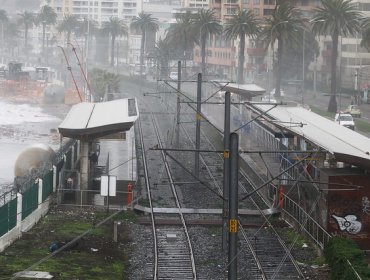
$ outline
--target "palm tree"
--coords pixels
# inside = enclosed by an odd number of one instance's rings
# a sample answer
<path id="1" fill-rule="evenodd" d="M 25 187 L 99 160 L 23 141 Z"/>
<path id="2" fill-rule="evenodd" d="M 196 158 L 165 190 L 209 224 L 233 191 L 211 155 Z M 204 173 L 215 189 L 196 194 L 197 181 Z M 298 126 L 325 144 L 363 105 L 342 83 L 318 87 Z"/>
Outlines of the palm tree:
<path id="1" fill-rule="evenodd" d="M 7 47 L 8 49 L 12 51 L 12 56 L 14 56 L 14 52 L 16 47 L 19 45 L 17 41 L 20 31 L 19 33 L 18 25 L 16 22 L 12 21 L 8 21 L 4 27 L 4 39 L 6 39 Z"/>
<path id="2" fill-rule="evenodd" d="M 4 39 L 4 26 L 7 22 L 8 24 L 9 19 L 7 15 L 7 12 L 6 11 L 1 9 L 0 12 L 0 16 L 1 32 L 1 47 L 3 47 Z"/>
<path id="3" fill-rule="evenodd" d="M 313 24 L 312 29 L 315 34 L 322 35 L 330 35 L 332 39 L 331 71 L 331 92 L 328 108 L 328 112 L 336 112 L 337 110 L 336 94 L 337 90 L 337 68 L 338 46 L 339 36 L 355 35 L 357 33 L 361 31 L 361 22 L 362 18 L 361 13 L 357 8 L 357 5 L 350 0 L 322 0 L 322 6 L 315 9 L 315 15 L 312 20 Z"/>
<path id="4" fill-rule="evenodd" d="M 181 57 L 184 58 L 184 65 L 186 68 L 186 60 L 187 58 L 186 53 L 193 50 L 194 43 L 198 41 L 198 34 L 197 30 L 193 26 L 193 15 L 189 11 L 184 14 L 180 14 L 179 16 L 176 16 L 176 23 L 171 25 L 168 30 L 167 37 L 168 43 L 172 45 L 174 49 L 177 49 L 181 51 Z"/>
<path id="5" fill-rule="evenodd" d="M 111 66 L 114 66 L 114 57 L 115 43 L 116 37 L 119 37 L 124 35 L 127 36 L 128 32 L 126 24 L 120 19 L 116 17 L 111 17 L 107 23 L 106 21 L 103 25 L 103 30 L 111 35 Z"/>
<path id="6" fill-rule="evenodd" d="M 363 22 L 362 39 L 360 45 L 365 48 L 370 52 L 370 19 L 368 18 Z"/>
<path id="7" fill-rule="evenodd" d="M 160 76 L 161 78 L 166 77 L 168 77 L 168 65 L 170 56 L 170 52 L 171 46 L 167 37 L 164 39 L 160 38 L 156 43 L 155 53 L 157 62 L 157 68 L 159 65 L 160 72 Z"/>
<path id="8" fill-rule="evenodd" d="M 42 25 L 42 51 L 44 52 L 45 43 L 45 39 L 46 27 L 49 25 L 53 25 L 56 23 L 57 15 L 53 8 L 47 5 L 43 5 L 45 6 L 42 6 L 40 11 L 38 14 L 36 19 L 38 23 Z"/>
<path id="9" fill-rule="evenodd" d="M 19 23 L 21 26 L 22 24 L 24 28 L 24 32 L 25 48 L 27 52 L 28 35 L 28 31 L 30 27 L 31 29 L 35 22 L 35 18 L 34 14 L 26 11 L 18 15 L 20 16 Z"/>
<path id="10" fill-rule="evenodd" d="M 206 46 L 207 40 L 210 35 L 214 35 L 219 34 L 222 32 L 222 27 L 218 20 L 217 19 L 215 13 L 211 10 L 207 9 L 201 9 L 195 16 L 194 23 L 196 30 L 199 30 L 200 38 L 201 51 L 202 63 L 202 74 L 204 75 L 206 72 L 205 62 L 206 50 Z"/>
<path id="11" fill-rule="evenodd" d="M 67 14 L 69 15 L 65 15 L 63 20 L 60 23 L 57 28 L 60 33 L 64 32 L 67 33 L 67 43 L 71 42 L 70 41 L 70 37 L 72 32 L 75 32 L 76 28 L 77 30 L 78 22 L 77 17 L 74 15 L 73 15 Z"/>
<path id="12" fill-rule="evenodd" d="M 255 15 L 251 10 L 241 10 L 233 17 L 226 22 L 224 29 L 225 34 L 228 39 L 236 39 L 238 36 L 240 39 L 239 45 L 238 62 L 238 77 L 237 81 L 240 85 L 244 83 L 244 77 L 243 73 L 245 56 L 244 57 L 245 49 L 245 37 L 247 36 L 253 39 L 258 35 L 259 31 L 259 27 L 258 20 Z"/>
<path id="13" fill-rule="evenodd" d="M 140 75 L 141 77 L 143 73 L 144 59 L 144 53 L 146 36 L 147 32 L 156 32 L 159 28 L 158 24 L 158 20 L 155 18 L 153 18 L 151 14 L 147 14 L 143 12 L 142 12 L 138 14 L 140 15 L 134 17 L 131 22 L 130 27 L 137 31 L 141 32 L 141 39 L 140 60 Z"/>
<path id="14" fill-rule="evenodd" d="M 273 57 L 273 72 L 275 75 L 275 95 L 280 98 L 280 92 L 282 75 L 282 66 L 283 64 L 282 57 L 286 42 L 293 40 L 298 40 L 301 36 L 301 32 L 304 28 L 302 19 L 299 10 L 297 9 L 288 2 L 284 2 L 281 4 L 277 4 L 270 17 L 266 18 L 263 30 L 261 35 L 261 39 L 268 43 L 272 48 L 276 39 L 278 43 L 277 56 L 277 60 L 276 64 Z"/>

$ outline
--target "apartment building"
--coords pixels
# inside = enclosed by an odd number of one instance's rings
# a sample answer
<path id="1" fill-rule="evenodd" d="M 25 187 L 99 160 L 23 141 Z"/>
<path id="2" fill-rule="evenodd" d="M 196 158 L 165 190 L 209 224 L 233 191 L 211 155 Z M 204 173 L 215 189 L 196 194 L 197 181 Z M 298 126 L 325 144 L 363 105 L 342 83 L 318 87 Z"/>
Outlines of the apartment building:
<path id="1" fill-rule="evenodd" d="M 57 13 L 59 19 L 61 20 L 65 14 L 72 14 L 76 15 L 81 18 L 88 18 L 96 21 L 100 25 L 104 22 L 108 21 L 110 17 L 117 17 L 126 21 L 126 22 L 130 22 L 132 18 L 142 11 L 143 1 L 141 0 L 50 0 L 50 6 L 54 8 Z"/>
<path id="2" fill-rule="evenodd" d="M 207 61 L 209 72 L 216 74 L 225 75 L 232 80 L 236 80 L 238 57 L 238 48 L 239 40 L 235 40 L 230 42 L 221 36 L 214 36 L 208 44 L 206 61 Z M 225 22 L 236 14 L 239 9 L 245 9 L 252 10 L 257 17 L 261 19 L 270 15 L 275 7 L 276 0 L 215 0 L 210 3 L 210 7 L 217 15 L 221 22 Z M 272 70 L 272 51 L 264 49 L 259 42 L 247 39 L 246 42 L 244 71 L 246 76 L 246 80 L 252 81 L 258 76 L 262 76 L 266 79 L 269 74 Z M 313 8 L 320 4 L 320 0 L 296 0 L 295 5 L 300 8 L 304 17 L 312 17 Z M 200 49 L 197 47 L 194 52 L 194 63 L 201 63 Z"/>

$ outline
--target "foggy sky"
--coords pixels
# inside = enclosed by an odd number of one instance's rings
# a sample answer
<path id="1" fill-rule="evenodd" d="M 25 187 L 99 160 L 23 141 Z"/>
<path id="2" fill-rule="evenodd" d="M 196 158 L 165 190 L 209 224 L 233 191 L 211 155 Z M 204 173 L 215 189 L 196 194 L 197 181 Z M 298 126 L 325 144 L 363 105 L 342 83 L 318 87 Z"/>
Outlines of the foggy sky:
<path id="1" fill-rule="evenodd" d="M 17 11 L 32 10 L 38 10 L 42 1 L 43 0 L 0 0 L 1 4 L 1 9 L 5 10 L 9 13 L 12 13 Z"/>

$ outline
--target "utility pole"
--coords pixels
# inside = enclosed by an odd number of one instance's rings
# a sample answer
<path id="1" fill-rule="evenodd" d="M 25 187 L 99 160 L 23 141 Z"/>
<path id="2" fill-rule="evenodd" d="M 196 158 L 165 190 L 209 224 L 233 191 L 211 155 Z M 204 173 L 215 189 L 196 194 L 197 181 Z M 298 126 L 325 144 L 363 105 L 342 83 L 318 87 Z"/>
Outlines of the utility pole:
<path id="1" fill-rule="evenodd" d="M 181 111 L 180 103 L 180 99 L 181 81 L 181 61 L 178 61 L 178 70 L 177 89 L 177 118 L 176 137 L 176 144 L 178 149 L 180 144 L 180 141 L 179 137 L 180 131 L 180 109 Z"/>
<path id="2" fill-rule="evenodd" d="M 197 95 L 196 124 L 196 131 L 195 158 L 195 164 L 194 169 L 195 167 L 194 173 L 197 179 L 198 177 L 199 179 L 199 160 L 200 140 L 200 131 L 201 111 L 201 96 L 202 78 L 202 74 L 198 72 L 197 87 Z"/>
<path id="3" fill-rule="evenodd" d="M 229 158 L 230 154 L 230 92 L 227 91 L 225 94 L 225 105 L 224 128 L 224 172 L 223 177 L 224 175 L 223 188 L 223 214 L 222 216 L 223 224 L 222 245 L 223 251 L 225 254 L 227 250 L 228 234 L 228 228 L 229 206 L 229 185 L 230 169 L 229 171 L 230 162 Z"/>
<path id="4" fill-rule="evenodd" d="M 109 168 L 110 168 L 109 165 L 109 152 L 108 155 L 106 165 L 106 174 L 108 178 L 108 187 L 107 202 L 107 213 L 109 213 L 109 208 L 110 204 L 109 206 L 110 200 L 109 202 L 110 190 L 110 183 Z"/>
<path id="5" fill-rule="evenodd" d="M 239 167 L 238 162 L 239 157 L 238 150 L 239 149 L 238 134 L 236 133 L 231 133 L 230 138 L 230 166 L 229 170 L 230 174 L 229 185 L 230 189 L 229 196 L 229 210 L 230 214 L 229 223 L 229 256 L 228 261 L 229 267 L 228 280 L 237 280 L 237 246 L 238 224 L 238 217 L 237 219 L 238 211 L 238 171 Z"/>
<path id="6" fill-rule="evenodd" d="M 301 100 L 302 106 L 304 103 L 304 99 L 305 83 L 305 29 L 303 29 L 303 45 L 302 66 L 302 87 Z"/>

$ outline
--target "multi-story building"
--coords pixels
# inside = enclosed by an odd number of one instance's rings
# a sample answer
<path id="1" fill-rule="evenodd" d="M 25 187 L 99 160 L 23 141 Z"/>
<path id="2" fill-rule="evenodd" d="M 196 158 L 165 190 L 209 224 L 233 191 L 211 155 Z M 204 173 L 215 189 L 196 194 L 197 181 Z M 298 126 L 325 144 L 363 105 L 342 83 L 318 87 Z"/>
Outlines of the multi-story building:
<path id="1" fill-rule="evenodd" d="M 62 19 L 64 15 L 69 14 L 76 15 L 81 18 L 86 18 L 94 20 L 100 25 L 104 22 L 108 21 L 110 17 L 117 17 L 124 20 L 128 22 L 142 10 L 143 0 L 50 0 L 50 6 L 54 8 L 58 15 L 58 19 Z"/>
<path id="2" fill-rule="evenodd" d="M 206 59 L 209 71 L 218 74 L 226 74 L 230 80 L 235 80 L 236 76 L 238 56 L 238 46 L 239 40 L 235 40 L 229 42 L 221 36 L 214 36 L 209 42 L 207 49 L 207 55 Z M 257 17 L 261 19 L 270 15 L 275 7 L 277 0 L 228 0 L 224 1 L 216 0 L 211 2 L 210 7 L 216 14 L 222 23 L 234 16 L 238 10 L 243 9 L 252 10 Z M 246 80 L 254 80 L 258 74 L 267 78 L 268 74 L 272 72 L 272 54 L 271 50 L 267 50 L 262 46 L 260 42 L 253 40 L 247 38 L 245 52 L 245 70 Z M 301 9 L 303 16 L 308 18 L 312 16 L 312 10 L 321 2 L 318 0 L 296 0 L 295 5 Z M 194 59 L 194 63 L 201 63 L 200 48 L 195 48 Z"/>

